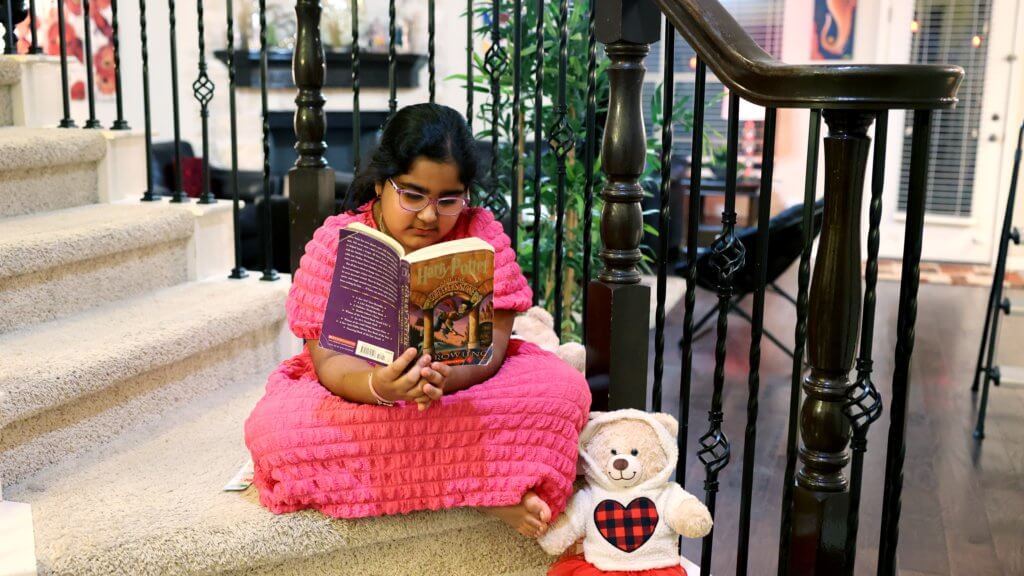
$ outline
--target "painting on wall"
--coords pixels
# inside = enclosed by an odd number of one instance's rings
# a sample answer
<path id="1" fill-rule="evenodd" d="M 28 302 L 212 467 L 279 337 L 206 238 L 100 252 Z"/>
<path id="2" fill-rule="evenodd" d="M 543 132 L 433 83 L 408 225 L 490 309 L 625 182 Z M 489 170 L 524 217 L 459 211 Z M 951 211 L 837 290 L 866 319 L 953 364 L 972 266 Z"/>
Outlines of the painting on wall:
<path id="1" fill-rule="evenodd" d="M 92 0 L 90 4 L 92 56 L 96 98 L 112 98 L 115 90 L 113 35 L 110 0 Z M 86 85 L 84 28 L 82 0 L 65 0 L 65 33 L 69 65 L 69 86 L 72 100 L 85 100 Z M 59 25 L 56 2 L 50 2 L 48 7 L 45 2 L 37 2 L 37 37 L 40 48 L 46 55 L 59 56 Z M 17 25 L 17 52 L 23 54 L 29 52 L 31 33 L 30 22 L 28 18 Z"/>
<path id="2" fill-rule="evenodd" d="M 844 60 L 853 58 L 854 38 L 854 29 L 857 0 L 815 0 L 811 56 L 812 60 Z"/>

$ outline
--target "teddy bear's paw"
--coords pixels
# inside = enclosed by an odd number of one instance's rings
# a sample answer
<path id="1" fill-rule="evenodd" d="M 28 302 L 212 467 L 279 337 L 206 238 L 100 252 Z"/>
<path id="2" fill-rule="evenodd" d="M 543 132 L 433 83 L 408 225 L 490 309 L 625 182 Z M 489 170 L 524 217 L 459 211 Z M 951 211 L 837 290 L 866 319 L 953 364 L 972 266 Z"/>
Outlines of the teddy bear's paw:
<path id="1" fill-rule="evenodd" d="M 678 533 L 687 538 L 700 538 L 705 536 L 712 530 L 713 522 L 710 513 L 703 503 L 695 499 L 690 499 L 679 505 L 672 515 L 672 526 Z"/>
<path id="2" fill-rule="evenodd" d="M 582 344 L 576 343 L 566 343 L 559 346 L 557 354 L 561 359 L 574 368 L 583 373 L 586 366 L 586 350 Z"/>

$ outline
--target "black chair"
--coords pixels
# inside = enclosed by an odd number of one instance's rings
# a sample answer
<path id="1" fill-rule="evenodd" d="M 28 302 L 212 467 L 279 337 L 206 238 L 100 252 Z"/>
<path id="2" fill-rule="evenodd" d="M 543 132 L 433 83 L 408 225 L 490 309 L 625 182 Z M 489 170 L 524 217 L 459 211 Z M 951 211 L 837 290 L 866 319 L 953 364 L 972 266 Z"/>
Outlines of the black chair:
<path id="1" fill-rule="evenodd" d="M 803 245 L 803 204 L 790 207 L 770 220 L 768 234 L 769 251 L 766 274 L 767 286 L 795 306 L 797 300 L 778 286 L 775 281 L 800 257 Z M 736 236 L 746 249 L 746 257 L 742 268 L 735 274 L 733 287 L 734 296 L 729 303 L 729 312 L 739 316 L 748 322 L 753 322 L 752 317 L 738 305 L 758 288 L 754 264 L 759 260 L 756 226 L 737 229 Z M 706 290 L 717 291 L 717 272 L 711 264 L 711 251 L 709 247 L 700 247 L 696 260 L 697 271 L 696 285 Z M 823 198 L 815 202 L 813 212 L 813 236 L 817 236 L 821 230 L 824 202 Z M 718 303 L 696 323 L 694 328 L 695 338 L 702 334 L 701 330 L 719 311 Z M 791 357 L 794 353 L 767 329 L 762 334 Z M 686 278 L 689 268 L 689 262 L 682 260 L 675 265 L 675 273 Z"/>

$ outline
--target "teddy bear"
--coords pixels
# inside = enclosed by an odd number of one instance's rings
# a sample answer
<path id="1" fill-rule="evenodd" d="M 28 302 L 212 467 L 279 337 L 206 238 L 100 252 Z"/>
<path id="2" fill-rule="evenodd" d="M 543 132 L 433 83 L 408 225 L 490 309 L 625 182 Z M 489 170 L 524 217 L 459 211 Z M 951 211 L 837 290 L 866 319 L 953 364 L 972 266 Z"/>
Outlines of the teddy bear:
<path id="1" fill-rule="evenodd" d="M 555 353 L 564 361 L 581 372 L 585 370 L 585 348 L 580 343 L 568 343 L 560 344 L 558 336 L 554 329 L 554 321 L 552 316 L 545 308 L 535 306 L 514 318 L 513 337 L 530 342 L 547 351 Z"/>
<path id="2" fill-rule="evenodd" d="M 571 574 L 570 565 L 577 569 L 587 564 L 600 571 L 652 571 L 656 574 L 685 576 L 677 544 L 677 535 L 692 538 L 704 537 L 712 530 L 712 519 L 708 510 L 700 500 L 669 479 L 677 461 L 678 422 L 672 415 L 626 409 L 609 412 L 594 412 L 579 436 L 579 457 L 587 484 L 572 496 L 564 512 L 539 540 L 541 547 L 551 555 L 560 555 L 582 538 L 582 556 L 564 555 L 547 574 Z"/>

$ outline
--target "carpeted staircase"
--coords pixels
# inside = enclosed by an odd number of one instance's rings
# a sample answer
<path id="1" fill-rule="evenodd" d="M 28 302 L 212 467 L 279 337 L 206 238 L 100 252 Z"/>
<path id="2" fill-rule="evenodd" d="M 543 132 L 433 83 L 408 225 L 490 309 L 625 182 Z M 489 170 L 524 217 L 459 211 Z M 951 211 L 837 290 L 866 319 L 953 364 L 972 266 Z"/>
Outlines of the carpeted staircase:
<path id="1" fill-rule="evenodd" d="M 224 492 L 222 487 L 248 459 L 242 436 L 243 421 L 260 396 L 268 373 L 300 346 L 285 327 L 284 306 L 289 279 L 262 283 L 255 272 L 246 280 L 227 280 L 227 267 L 206 275 L 201 261 L 211 250 L 230 255 L 231 245 L 202 240 L 203 210 L 161 202 L 100 203 L 98 172 L 111 140 L 95 130 L 11 127 L 20 64 L 0 56 L 0 472 L 4 499 L 32 504 L 38 573 L 80 575 L 145 574 L 302 574 L 417 575 L 502 574 L 524 576 L 544 574 L 550 561 L 535 544 L 492 519 L 468 509 L 354 521 L 335 521 L 313 511 L 274 516 L 259 504 L 255 490 Z"/>

